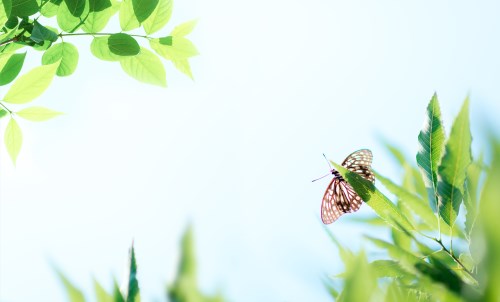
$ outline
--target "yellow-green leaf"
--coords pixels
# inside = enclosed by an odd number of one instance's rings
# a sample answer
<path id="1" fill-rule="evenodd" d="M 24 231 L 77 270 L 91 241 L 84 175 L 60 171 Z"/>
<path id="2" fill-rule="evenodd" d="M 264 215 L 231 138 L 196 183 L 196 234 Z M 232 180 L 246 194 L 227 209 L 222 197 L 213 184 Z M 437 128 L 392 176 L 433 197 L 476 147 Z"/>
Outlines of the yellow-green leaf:
<path id="1" fill-rule="evenodd" d="M 173 0 L 159 0 L 158 4 L 155 9 L 147 19 L 143 22 L 143 26 L 146 34 L 150 35 L 156 32 L 161 29 L 167 24 L 171 17 L 173 4 Z"/>
<path id="2" fill-rule="evenodd" d="M 21 150 L 23 138 L 21 130 L 15 119 L 11 118 L 6 128 L 4 136 L 4 142 L 9 155 L 14 163 L 15 164 L 20 151 Z"/>
<path id="3" fill-rule="evenodd" d="M 42 57 L 42 64 L 46 65 L 54 63 L 60 60 L 60 63 L 56 73 L 59 76 L 68 76 L 72 74 L 75 70 L 77 66 L 79 56 L 77 48 L 74 45 L 67 42 L 63 42 L 54 45 L 45 52 Z"/>
<path id="4" fill-rule="evenodd" d="M 134 11 L 133 6 L 132 0 L 124 0 L 121 4 L 119 12 L 119 16 L 120 26 L 121 27 L 123 31 L 129 31 L 133 29 L 140 27 L 140 23 L 135 15 Z"/>
<path id="5" fill-rule="evenodd" d="M 30 102 L 43 93 L 50 84 L 54 76 L 59 65 L 59 61 L 53 64 L 40 66 L 35 68 L 17 79 L 12 85 L 5 96 L 3 101 L 16 104 L 22 104 Z"/>
<path id="6" fill-rule="evenodd" d="M 168 39 L 165 39 L 169 41 L 162 44 L 162 39 L 154 39 L 150 40 L 150 45 L 152 49 L 165 59 L 175 61 L 173 60 L 186 59 L 199 54 L 199 53 L 193 43 L 187 39 L 182 37 L 172 37 Z"/>
<path id="7" fill-rule="evenodd" d="M 32 121 L 45 121 L 53 118 L 63 113 L 55 111 L 44 107 L 29 107 L 15 113 L 17 114 L 17 115 L 27 120 Z"/>
<path id="8" fill-rule="evenodd" d="M 187 35 L 192 32 L 198 21 L 198 19 L 196 19 L 181 24 L 175 27 L 171 33 L 172 36 L 179 37 L 183 37 Z"/>
<path id="9" fill-rule="evenodd" d="M 156 85 L 166 87 L 166 73 L 163 65 L 160 59 L 153 53 L 145 48 L 141 48 L 139 54 L 135 56 L 124 57 L 120 62 L 123 70 L 128 74 L 139 81 Z"/>

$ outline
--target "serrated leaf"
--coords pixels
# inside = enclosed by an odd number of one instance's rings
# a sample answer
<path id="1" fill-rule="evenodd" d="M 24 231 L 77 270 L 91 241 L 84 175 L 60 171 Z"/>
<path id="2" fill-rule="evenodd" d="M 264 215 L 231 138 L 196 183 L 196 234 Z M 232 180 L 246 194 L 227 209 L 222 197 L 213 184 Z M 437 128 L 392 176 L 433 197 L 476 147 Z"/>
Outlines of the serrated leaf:
<path id="1" fill-rule="evenodd" d="M 120 62 L 122 69 L 128 74 L 132 77 L 142 82 L 148 83 L 159 86 L 166 87 L 166 75 L 164 67 L 160 59 L 156 55 L 145 48 L 141 48 L 141 50 L 139 54 L 135 56 L 124 57 Z"/>
<path id="2" fill-rule="evenodd" d="M 442 123 L 438 99 L 436 94 L 434 94 L 428 105 L 426 119 L 423 128 L 420 132 L 418 137 L 419 145 L 419 150 L 416 156 L 417 163 L 421 170 L 425 184 L 427 188 L 429 201 L 433 211 L 437 211 L 438 205 L 437 180 L 438 167 L 444 150 L 445 133 Z"/>
<path id="3" fill-rule="evenodd" d="M 16 121 L 12 118 L 11 118 L 6 128 L 4 135 L 4 142 L 9 155 L 14 163 L 15 164 L 20 151 L 22 146 L 23 137 L 22 132 Z"/>
<path id="4" fill-rule="evenodd" d="M 13 81 L 17 76 L 22 68 L 26 54 L 26 53 L 15 54 L 9 53 L 0 55 L 0 85 L 5 85 Z"/>
<path id="5" fill-rule="evenodd" d="M 134 12 L 132 0 L 123 0 L 120 7 L 119 14 L 120 27 L 121 27 L 123 31 L 129 31 L 139 27 L 140 23 L 137 18 Z"/>
<path id="6" fill-rule="evenodd" d="M 38 12 L 39 8 L 38 4 L 36 0 L 12 0 L 12 4 L 11 13 L 12 16 L 27 17 L 32 15 Z"/>
<path id="7" fill-rule="evenodd" d="M 60 63 L 56 73 L 59 76 L 68 76 L 72 74 L 76 69 L 78 62 L 79 55 L 77 49 L 74 45 L 67 42 L 61 42 L 63 43 L 56 44 L 46 51 L 42 57 L 42 64 L 47 65 L 55 63 L 60 61 Z"/>
<path id="8" fill-rule="evenodd" d="M 187 35 L 192 32 L 198 21 L 198 19 L 195 19 L 181 24 L 175 27 L 171 33 L 171 36 L 179 37 L 183 37 Z"/>
<path id="9" fill-rule="evenodd" d="M 123 296 L 126 302 L 131 302 L 140 301 L 139 294 L 139 287 L 137 277 L 137 267 L 134 248 L 132 243 L 132 246 L 129 252 L 128 264 L 127 277 L 125 286 Z"/>
<path id="10" fill-rule="evenodd" d="M 94 33 L 102 31 L 105 27 L 109 21 L 112 16 L 119 10 L 121 2 L 117 2 L 116 0 L 111 1 L 111 6 L 101 11 L 95 12 L 90 12 L 82 28 L 85 32 L 90 33 Z"/>
<path id="11" fill-rule="evenodd" d="M 112 53 L 108 45 L 108 41 L 109 37 L 95 37 L 92 41 L 90 46 L 92 54 L 99 59 L 107 61 L 118 61 L 124 58 L 124 57 Z"/>
<path id="12" fill-rule="evenodd" d="M 169 36 L 164 39 L 154 39 L 150 40 L 150 45 L 152 49 L 165 59 L 174 61 L 181 59 L 186 59 L 198 55 L 198 51 L 191 41 L 185 38 L 181 37 L 173 37 Z"/>
<path id="13" fill-rule="evenodd" d="M 45 121 L 53 118 L 63 113 L 55 111 L 44 107 L 29 107 L 15 113 L 17 115 L 27 120 L 39 122 L 37 121 Z"/>
<path id="14" fill-rule="evenodd" d="M 470 131 L 468 106 L 469 102 L 468 97 L 464 103 L 460 112 L 454 122 L 450 134 L 450 136 L 445 146 L 444 154 L 438 169 L 439 214 L 448 225 L 453 226 L 456 218 L 458 214 L 460 205 L 462 201 L 464 183 L 466 178 L 466 171 L 472 160 L 471 151 L 471 143 L 472 139 Z"/>
<path id="15" fill-rule="evenodd" d="M 54 32 L 45 27 L 38 22 L 34 20 L 34 26 L 31 34 L 30 39 L 35 42 L 38 43 L 45 41 L 49 41 L 53 42 L 57 40 L 58 39 L 58 35 Z"/>
<path id="16" fill-rule="evenodd" d="M 108 46 L 111 52 L 117 55 L 122 56 L 134 56 L 140 53 L 140 47 L 137 41 L 131 36 L 127 34 L 123 33 L 118 33 L 109 36 L 108 42 Z"/>
<path id="17" fill-rule="evenodd" d="M 392 202 L 375 187 L 373 183 L 365 179 L 356 173 L 349 171 L 342 166 L 332 162 L 335 167 L 343 177 L 353 188 L 366 204 L 368 204 L 375 212 L 379 216 L 388 224 L 393 227 L 404 232 L 414 231 L 415 229 L 411 224 L 406 217 L 402 216 L 400 212 Z"/>
<path id="18" fill-rule="evenodd" d="M 3 101 L 16 104 L 22 104 L 30 102 L 44 92 L 50 84 L 54 76 L 59 64 L 59 62 L 53 64 L 40 66 L 35 68 L 18 78 L 12 85 L 5 96 Z"/>
<path id="19" fill-rule="evenodd" d="M 146 34 L 150 35 L 156 32 L 161 29 L 167 24 L 171 17 L 173 4 L 173 0 L 159 0 L 158 4 L 155 9 L 147 19 L 143 22 L 143 26 Z"/>
<path id="20" fill-rule="evenodd" d="M 108 293 L 97 280 L 94 279 L 93 281 L 94 285 L 94 289 L 96 294 L 96 298 L 97 302 L 114 302 L 113 296 Z"/>
<path id="21" fill-rule="evenodd" d="M 9 20 L 9 16 L 11 15 L 12 7 L 12 1 L 10 0 L 1 0 L 0 3 L 0 27 L 3 27 L 5 23 Z"/>
<path id="22" fill-rule="evenodd" d="M 134 14 L 139 22 L 140 23 L 144 22 L 152 13 L 155 9 L 158 4 L 158 0 L 132 0 L 132 4 L 134 12 Z"/>
<path id="23" fill-rule="evenodd" d="M 65 289 L 67 295 L 69 300 L 69 302 L 85 302 L 85 299 L 83 293 L 78 288 L 74 286 L 70 280 L 60 271 L 56 269 L 56 272 Z"/>
<path id="24" fill-rule="evenodd" d="M 78 17 L 82 16 L 83 13 L 86 5 L 86 1 L 84 0 L 64 0 L 65 3 L 69 11 L 74 17 Z"/>

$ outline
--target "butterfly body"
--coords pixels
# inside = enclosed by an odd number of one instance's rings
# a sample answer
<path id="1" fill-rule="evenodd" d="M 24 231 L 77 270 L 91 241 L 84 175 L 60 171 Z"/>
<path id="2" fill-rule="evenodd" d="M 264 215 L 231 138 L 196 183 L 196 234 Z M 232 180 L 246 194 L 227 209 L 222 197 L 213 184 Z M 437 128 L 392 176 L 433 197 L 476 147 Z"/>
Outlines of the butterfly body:
<path id="1" fill-rule="evenodd" d="M 333 177 L 325 192 L 322 200 L 321 213 L 321 217 L 324 224 L 329 224 L 334 222 L 342 215 L 346 213 L 351 213 L 359 210 L 362 203 L 361 197 L 356 193 L 352 187 L 341 175 L 337 170 L 333 169 L 331 171 Z M 342 166 L 351 171 L 357 173 L 369 181 L 374 182 L 375 178 L 370 166 L 373 158 L 371 150 L 366 149 L 362 149 L 352 153 L 346 158 L 342 164 Z"/>

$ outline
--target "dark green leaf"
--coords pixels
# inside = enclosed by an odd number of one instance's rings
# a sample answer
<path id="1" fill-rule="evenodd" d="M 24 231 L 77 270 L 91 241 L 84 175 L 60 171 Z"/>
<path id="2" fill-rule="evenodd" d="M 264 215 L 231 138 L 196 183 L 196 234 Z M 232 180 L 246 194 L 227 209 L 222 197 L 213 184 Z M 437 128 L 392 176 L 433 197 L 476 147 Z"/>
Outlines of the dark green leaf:
<path id="1" fill-rule="evenodd" d="M 424 127 L 421 131 L 418 137 L 419 145 L 419 150 L 416 157 L 417 163 L 421 169 L 422 174 L 427 188 L 429 201 L 433 211 L 437 211 L 438 206 L 437 189 L 437 178 L 438 166 L 442 156 L 445 137 L 445 134 L 441 119 L 441 115 L 437 95 L 434 94 L 427 108 L 427 113 Z"/>
<path id="2" fill-rule="evenodd" d="M 83 23 L 80 17 L 76 17 L 72 14 L 67 5 L 66 2 L 62 2 L 59 7 L 58 11 L 57 12 L 57 22 L 59 26 L 62 30 L 66 32 L 71 33 L 75 31 L 84 24 Z M 85 5 L 83 14 L 85 15 L 88 11 L 88 6 L 86 6 Z"/>
<path id="3" fill-rule="evenodd" d="M 32 15 L 38 12 L 39 8 L 39 7 L 36 0 L 12 0 L 12 7 L 11 16 L 27 17 Z"/>
<path id="4" fill-rule="evenodd" d="M 0 119 L 7 115 L 7 111 L 3 109 L 0 109 Z"/>
<path id="5" fill-rule="evenodd" d="M 66 4 L 69 11 L 74 17 L 78 17 L 82 16 L 83 13 L 86 5 L 85 0 L 64 0 L 65 4 Z"/>
<path id="6" fill-rule="evenodd" d="M 172 44 L 173 37 L 172 36 L 169 36 L 165 37 L 159 38 L 159 43 L 163 45 L 166 45 L 171 46 Z"/>
<path id="7" fill-rule="evenodd" d="M 127 286 L 125 290 L 126 294 L 126 302 L 131 302 L 140 301 L 139 292 L 139 286 L 137 278 L 137 266 L 135 257 L 135 253 L 133 244 L 129 252 L 129 262 L 127 274 Z"/>
<path id="8" fill-rule="evenodd" d="M 19 23 L 19 21 L 17 17 L 15 16 L 11 16 L 5 24 L 5 27 L 9 29 L 14 29 Z"/>
<path id="9" fill-rule="evenodd" d="M 91 49 L 92 54 L 99 59 L 107 61 L 118 61 L 124 57 L 122 57 L 117 55 L 111 52 L 109 48 L 108 43 L 109 37 L 95 37 L 91 43 L 90 47 Z"/>
<path id="10" fill-rule="evenodd" d="M 126 301 L 121 292 L 119 286 L 116 281 L 114 281 L 113 292 L 113 301 L 116 302 L 126 302 Z"/>
<path id="11" fill-rule="evenodd" d="M 54 32 L 48 29 L 36 21 L 34 21 L 34 25 L 30 39 L 37 43 L 39 43 L 45 41 L 45 40 L 53 42 L 57 40 L 58 39 L 58 35 Z"/>
<path id="12" fill-rule="evenodd" d="M 453 226 L 456 218 L 458 214 L 463 195 L 463 188 L 466 178 L 467 169 L 472 160 L 471 151 L 471 143 L 472 139 L 470 131 L 469 118 L 469 111 L 468 107 L 469 101 L 467 97 L 460 112 L 453 124 L 448 141 L 447 141 L 444 154 L 438 169 L 438 183 L 439 205 L 439 214 L 448 225 Z"/>
<path id="13" fill-rule="evenodd" d="M 431 263 L 424 262 L 422 261 L 415 264 L 415 268 L 423 274 L 429 277 L 436 282 L 441 283 L 449 289 L 454 292 L 460 294 L 461 291 L 464 285 L 460 278 L 458 277 L 456 273 L 451 270 L 445 265 L 434 257 L 429 256 Z"/>
<path id="14" fill-rule="evenodd" d="M 132 2 L 134 13 L 138 21 L 141 23 L 147 19 L 155 9 L 158 4 L 158 0 L 132 0 Z"/>
<path id="15" fill-rule="evenodd" d="M 16 78 L 20 71 L 23 65 L 26 53 L 22 53 L 18 54 L 4 54 L 0 56 L 0 85 L 5 85 L 11 82 Z M 5 62 L 3 62 L 5 56 Z"/>
<path id="16" fill-rule="evenodd" d="M 99 12 L 104 10 L 107 8 L 111 7 L 112 5 L 110 0 L 89 0 L 89 11 L 92 12 Z"/>
<path id="17" fill-rule="evenodd" d="M 159 0 L 159 1 L 155 9 L 147 19 L 143 22 L 143 26 L 146 34 L 150 35 L 156 32 L 161 29 L 167 24 L 170 19 L 172 12 L 173 0 Z"/>
<path id="18" fill-rule="evenodd" d="M 122 33 L 118 33 L 110 36 L 108 40 L 108 46 L 111 52 L 117 55 L 122 56 L 132 56 L 137 55 L 140 51 L 140 47 L 136 40 L 128 34 Z"/>
<path id="19" fill-rule="evenodd" d="M 8 23 L 9 17 L 11 16 L 12 8 L 12 1 L 10 0 L 1 0 L 0 3 L 0 29 L 5 24 L 7 27 L 8 28 L 12 29 L 14 27 L 10 27 L 6 24 L 4 23 Z"/>

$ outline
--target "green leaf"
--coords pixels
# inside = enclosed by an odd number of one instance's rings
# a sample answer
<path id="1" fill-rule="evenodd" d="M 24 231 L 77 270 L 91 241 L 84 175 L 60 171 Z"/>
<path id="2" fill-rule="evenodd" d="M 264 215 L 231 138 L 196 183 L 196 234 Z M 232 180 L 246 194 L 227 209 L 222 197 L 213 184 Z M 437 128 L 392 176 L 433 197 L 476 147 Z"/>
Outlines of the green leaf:
<path id="1" fill-rule="evenodd" d="M 102 31 L 108 23 L 110 18 L 119 10 L 120 6 L 120 2 L 113 0 L 112 2 L 112 6 L 101 11 L 97 12 L 91 12 L 88 16 L 82 28 L 85 32 L 90 33 L 94 33 Z"/>
<path id="2" fill-rule="evenodd" d="M 66 2 L 62 2 L 58 10 L 57 15 L 57 22 L 59 26 L 62 30 L 66 32 L 71 33 L 75 31 L 80 27 L 84 24 L 83 23 L 80 19 L 80 17 L 74 17 L 66 4 Z M 88 6 L 85 6 L 82 14 L 85 15 L 88 13 Z"/>
<path id="3" fill-rule="evenodd" d="M 59 62 L 53 64 L 37 67 L 18 78 L 12 85 L 5 96 L 3 101 L 16 104 L 22 104 L 30 102 L 44 92 L 50 84 L 54 76 L 59 64 Z"/>
<path id="4" fill-rule="evenodd" d="M 376 188 L 372 183 L 356 173 L 349 171 L 342 166 L 335 164 L 337 163 L 331 162 L 343 177 L 353 188 L 360 197 L 389 225 L 404 232 L 412 231 L 416 229 L 411 224 L 406 217 L 402 216 L 400 212 L 392 202 Z"/>
<path id="5" fill-rule="evenodd" d="M 140 47 L 138 43 L 134 38 L 127 34 L 123 33 L 117 33 L 109 36 L 108 42 L 108 46 L 111 52 L 117 55 L 122 56 L 134 56 L 140 53 Z"/>
<path id="6" fill-rule="evenodd" d="M 124 71 L 132 77 L 142 82 L 148 83 L 159 86 L 166 87 L 166 73 L 163 65 L 160 59 L 156 55 L 145 48 L 141 48 L 140 52 L 137 56 L 126 57 L 120 61 L 121 66 Z"/>
<path id="7" fill-rule="evenodd" d="M 403 268 L 398 261 L 390 260 L 376 260 L 370 263 L 372 267 L 378 278 L 387 277 L 395 278 L 399 278 L 404 277 L 411 274 Z"/>
<path id="8" fill-rule="evenodd" d="M 186 59 L 178 59 L 176 60 L 172 60 L 173 63 L 177 70 L 178 70 L 186 75 L 192 79 L 193 79 L 193 75 L 192 74 L 190 65 L 188 60 Z"/>
<path id="9" fill-rule="evenodd" d="M 56 73 L 59 76 L 68 76 L 72 74 L 76 69 L 78 62 L 79 55 L 77 48 L 73 45 L 67 42 L 61 42 L 63 43 L 56 44 L 46 51 L 42 57 L 42 64 L 47 65 L 55 63 L 60 61 L 60 63 Z"/>
<path id="10" fill-rule="evenodd" d="M 68 298 L 70 302 L 85 302 L 85 299 L 83 294 L 78 288 L 74 286 L 68 278 L 60 271 L 56 269 L 56 272 L 66 291 Z"/>
<path id="11" fill-rule="evenodd" d="M 124 57 L 115 54 L 111 52 L 108 45 L 108 41 L 109 37 L 97 37 L 92 40 L 90 47 L 92 54 L 99 59 L 107 61 L 118 61 L 124 58 Z"/>
<path id="12" fill-rule="evenodd" d="M 396 245 L 386 241 L 376 238 L 369 236 L 364 236 L 369 240 L 378 247 L 386 250 L 392 258 L 398 261 L 402 268 L 411 273 L 414 273 L 415 271 L 414 265 L 419 262 L 421 262 L 420 258 L 415 255 L 411 252 Z"/>
<path id="13" fill-rule="evenodd" d="M 38 43 L 45 41 L 45 40 L 53 42 L 57 40 L 58 38 L 58 34 L 48 29 L 36 21 L 34 21 L 34 25 L 30 39 L 35 42 Z"/>
<path id="14" fill-rule="evenodd" d="M 173 4 L 173 0 L 159 0 L 158 4 L 155 9 L 147 19 L 143 22 L 143 26 L 146 34 L 150 35 L 156 32 L 161 29 L 167 24 L 171 17 Z"/>
<path id="15" fill-rule="evenodd" d="M 89 11 L 92 12 L 100 12 L 112 6 L 112 4 L 110 0 L 89 0 Z"/>
<path id="16" fill-rule="evenodd" d="M 135 16 L 136 16 L 137 20 L 141 23 L 147 19 L 152 13 L 155 9 L 158 4 L 158 0 L 132 0 L 132 4 Z"/>
<path id="17" fill-rule="evenodd" d="M 126 302 L 125 298 L 124 298 L 116 281 L 114 281 L 113 294 L 113 301 L 116 302 Z"/>
<path id="18" fill-rule="evenodd" d="M 462 201 L 463 191 L 463 187 L 465 182 L 467 169 L 472 160 L 471 151 L 471 143 L 472 139 L 470 131 L 468 106 L 469 102 L 468 97 L 464 103 L 460 112 L 453 124 L 450 135 L 445 147 L 445 151 L 438 170 L 438 183 L 439 205 L 439 214 L 448 225 L 453 226 L 456 218 L 458 214 L 460 205 Z"/>
<path id="19" fill-rule="evenodd" d="M 6 24 L 9 19 L 10 14 L 11 16 L 12 6 L 12 1 L 10 0 L 1 0 L 0 3 L 0 27 L 2 27 Z"/>
<path id="20" fill-rule="evenodd" d="M 339 302 L 350 301 L 369 301 L 377 287 L 376 275 L 372 268 L 367 261 L 365 254 L 362 252 L 351 262 L 346 264 L 346 275 L 343 289 L 337 301 Z"/>
<path id="21" fill-rule="evenodd" d="M 477 217 L 478 195 L 478 185 L 482 172 L 483 158 L 482 153 L 478 160 L 474 162 L 468 167 L 466 180 L 464 186 L 464 205 L 466 210 L 465 231 L 468 239 L 471 233 Z"/>
<path id="22" fill-rule="evenodd" d="M 48 1 L 41 7 L 40 11 L 43 16 L 49 18 L 56 16 L 59 8 L 60 4 L 62 1 Z"/>
<path id="23" fill-rule="evenodd" d="M 129 262 L 127 274 L 126 284 L 124 297 L 126 302 L 131 302 L 140 301 L 139 292 L 139 287 L 137 277 L 137 267 L 134 248 L 132 243 L 132 246 L 129 252 Z"/>
<path id="24" fill-rule="evenodd" d="M 32 15 L 38 12 L 39 8 L 39 7 L 36 0 L 12 0 L 12 7 L 11 14 L 12 16 L 27 17 Z M 5 6 L 5 1 L 4 4 Z"/>
<path id="25" fill-rule="evenodd" d="M 415 268 L 423 274 L 429 277 L 434 281 L 442 284 L 446 286 L 450 290 L 455 293 L 460 294 L 464 285 L 460 278 L 451 270 L 439 260 L 432 256 L 428 256 L 432 263 L 428 263 L 423 261 L 415 264 Z"/>
<path id="26" fill-rule="evenodd" d="M 121 27 L 123 31 L 129 31 L 139 27 L 140 23 L 137 18 L 134 12 L 132 0 L 123 0 L 120 7 L 119 14 L 120 27 Z"/>
<path id="27" fill-rule="evenodd" d="M 5 24 L 5 27 L 8 29 L 12 29 L 16 28 L 19 23 L 18 17 L 14 16 L 11 16 L 7 21 Z M 10 0 L 5 0 L 8 1 Z"/>
<path id="28" fill-rule="evenodd" d="M 66 4 L 69 11 L 74 17 L 80 17 L 83 13 L 86 5 L 86 1 L 84 0 L 64 0 L 65 4 Z"/>
<path id="29" fill-rule="evenodd" d="M 20 71 L 23 65 L 26 54 L 26 52 L 24 53 L 16 54 L 8 53 L 0 55 L 0 85 L 5 85 L 11 82 L 16 78 Z"/>
<path id="30" fill-rule="evenodd" d="M 7 115 L 7 111 L 3 109 L 0 109 L 0 119 Z"/>
<path id="31" fill-rule="evenodd" d="M 152 49 L 165 59 L 174 61 L 181 59 L 186 59 L 195 56 L 199 54 L 195 46 L 188 39 L 181 37 L 166 37 L 163 39 L 154 39 L 150 40 L 150 45 Z"/>
<path id="32" fill-rule="evenodd" d="M 192 32 L 198 21 L 196 18 L 195 20 L 191 20 L 187 22 L 181 24 L 175 27 L 171 33 L 171 36 L 179 37 L 183 37 L 187 35 Z"/>
<path id="33" fill-rule="evenodd" d="M 38 122 L 39 121 L 45 121 L 53 118 L 63 113 L 55 111 L 44 107 L 29 107 L 15 113 L 17 114 L 17 115 L 27 120 Z"/>
<path id="34" fill-rule="evenodd" d="M 94 285 L 95 292 L 96 294 L 96 298 L 97 302 L 114 302 L 113 296 L 108 293 L 101 285 L 98 281 L 94 279 L 93 281 Z"/>
<path id="35" fill-rule="evenodd" d="M 445 138 L 445 134 L 441 119 L 441 115 L 437 95 L 434 94 L 427 108 L 427 112 L 426 119 L 424 123 L 424 127 L 421 131 L 418 137 L 419 145 L 419 150 L 416 157 L 417 163 L 421 169 L 424 181 L 427 188 L 429 201 L 433 211 L 437 211 L 438 206 L 437 179 L 438 166 L 442 156 Z"/>

